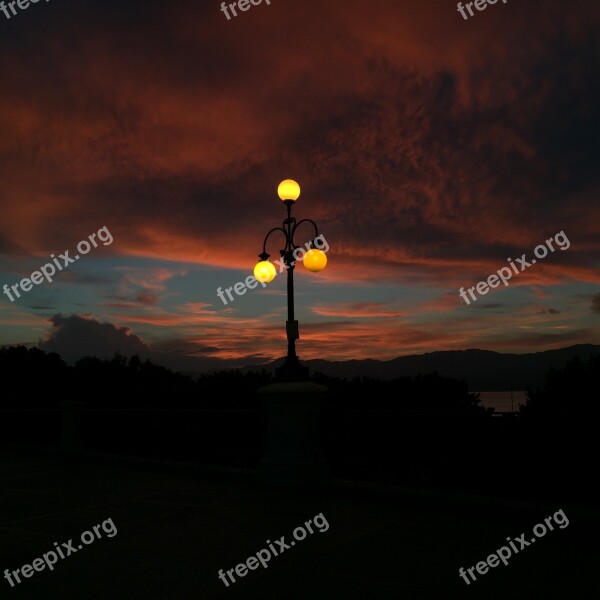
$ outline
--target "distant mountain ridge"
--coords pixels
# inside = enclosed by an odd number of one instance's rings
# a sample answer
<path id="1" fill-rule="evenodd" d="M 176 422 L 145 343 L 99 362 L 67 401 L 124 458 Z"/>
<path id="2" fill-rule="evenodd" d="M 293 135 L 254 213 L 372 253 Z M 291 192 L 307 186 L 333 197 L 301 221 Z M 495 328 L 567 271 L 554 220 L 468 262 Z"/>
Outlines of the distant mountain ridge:
<path id="1" fill-rule="evenodd" d="M 559 349 L 527 354 L 507 354 L 484 350 L 474 349 L 459 351 L 439 351 L 418 355 L 408 355 L 385 361 L 371 359 L 340 361 L 334 362 L 320 359 L 301 361 L 310 368 L 311 373 L 320 372 L 330 376 L 350 379 L 357 376 L 364 376 L 387 380 L 399 377 L 437 372 L 441 375 L 466 380 L 471 391 L 502 391 L 511 389 L 521 390 L 542 385 L 546 373 L 551 367 L 562 368 L 571 358 L 578 357 L 585 361 L 590 355 L 600 355 L 600 345 L 582 344 Z M 262 367 L 270 372 L 283 363 L 283 358 Z M 257 370 L 257 366 L 244 367 L 244 371 Z"/>

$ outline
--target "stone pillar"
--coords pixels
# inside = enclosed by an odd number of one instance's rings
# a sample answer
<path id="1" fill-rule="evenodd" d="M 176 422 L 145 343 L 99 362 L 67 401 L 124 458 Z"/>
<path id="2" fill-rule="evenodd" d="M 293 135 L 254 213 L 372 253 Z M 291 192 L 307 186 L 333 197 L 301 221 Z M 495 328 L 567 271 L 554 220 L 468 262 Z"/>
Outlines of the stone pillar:
<path id="1" fill-rule="evenodd" d="M 309 381 L 274 383 L 259 389 L 257 393 L 266 400 L 268 417 L 267 446 L 266 454 L 259 464 L 259 476 L 266 483 L 288 486 L 312 486 L 324 483 L 327 477 L 325 460 L 321 453 L 319 432 L 320 426 L 319 412 L 325 400 L 327 388 Z"/>
<path id="2" fill-rule="evenodd" d="M 82 438 L 82 413 L 86 403 L 76 400 L 65 400 L 58 403 L 61 410 L 61 433 L 59 443 L 59 447 L 62 452 L 66 454 L 72 455 L 80 453 L 83 449 Z"/>

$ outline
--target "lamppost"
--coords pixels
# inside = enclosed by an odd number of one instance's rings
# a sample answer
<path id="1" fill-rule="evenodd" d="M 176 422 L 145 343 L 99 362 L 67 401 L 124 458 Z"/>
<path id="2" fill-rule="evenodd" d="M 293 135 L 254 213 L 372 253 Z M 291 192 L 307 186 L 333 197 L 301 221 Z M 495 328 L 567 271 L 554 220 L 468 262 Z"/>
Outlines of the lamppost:
<path id="1" fill-rule="evenodd" d="M 324 252 L 316 247 L 319 236 L 318 228 L 315 222 L 309 219 L 303 219 L 298 221 L 291 215 L 292 207 L 300 195 L 300 187 L 296 181 L 288 179 L 281 182 L 278 187 L 278 195 L 287 208 L 287 216 L 281 227 L 275 227 L 268 232 L 264 240 L 262 253 L 258 255 L 260 259 L 254 269 L 254 276 L 259 281 L 267 283 L 273 280 L 277 273 L 275 266 L 269 260 L 270 256 L 265 249 L 269 236 L 276 231 L 282 232 L 285 240 L 285 247 L 280 250 L 283 265 L 287 271 L 287 297 L 288 315 L 286 325 L 286 331 L 288 343 L 288 350 L 283 366 L 276 370 L 276 378 L 281 381 L 299 381 L 308 379 L 308 368 L 301 365 L 295 351 L 295 342 L 299 337 L 298 321 L 294 317 L 294 288 L 293 275 L 296 261 L 301 260 L 309 271 L 318 272 L 325 268 L 327 262 L 327 258 Z M 315 236 L 307 245 L 306 252 L 302 247 L 295 244 L 294 237 L 298 227 L 305 222 L 311 224 L 314 228 Z M 301 258 L 298 250 L 302 251 Z"/>

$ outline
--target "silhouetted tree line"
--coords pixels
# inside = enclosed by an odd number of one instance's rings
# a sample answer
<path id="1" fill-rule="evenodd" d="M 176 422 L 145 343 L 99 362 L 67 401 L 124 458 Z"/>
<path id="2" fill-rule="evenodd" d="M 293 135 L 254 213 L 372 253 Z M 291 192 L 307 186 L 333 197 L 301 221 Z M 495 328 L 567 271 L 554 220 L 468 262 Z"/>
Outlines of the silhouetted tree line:
<path id="1" fill-rule="evenodd" d="M 61 400 L 74 399 L 84 401 L 89 408 L 175 408 L 252 409 L 261 408 L 260 400 L 256 395 L 256 390 L 272 381 L 272 376 L 264 370 L 259 372 L 224 371 L 202 375 L 195 379 L 188 375 L 177 373 L 136 356 L 126 358 L 117 353 L 110 361 L 86 356 L 70 367 L 55 353 L 46 353 L 36 348 L 12 347 L 0 349 L 0 372 L 5 383 L 12 392 L 3 396 L 2 405 L 6 407 L 56 407 Z M 399 378 L 388 381 L 359 377 L 349 380 L 315 374 L 312 380 L 327 386 L 330 390 L 328 408 L 350 409 L 456 411 L 473 411 L 490 412 L 481 406 L 477 395 L 468 393 L 467 383 L 435 374 Z"/>
<path id="2" fill-rule="evenodd" d="M 265 371 L 247 372 L 232 370 L 200 375 L 196 378 L 176 372 L 135 356 L 127 358 L 117 353 L 110 361 L 86 356 L 70 367 L 55 353 L 47 353 L 38 349 L 19 346 L 0 348 L 0 375 L 4 383 L 1 405 L 5 407 L 55 407 L 62 399 L 78 399 L 93 407 L 177 408 L 244 409 L 261 407 L 255 393 L 257 389 L 272 382 L 272 375 Z M 491 412 L 480 404 L 479 395 L 469 393 L 466 382 L 433 373 L 384 381 L 366 377 L 358 377 L 348 380 L 316 373 L 312 379 L 330 389 L 327 408 L 344 409 L 459 411 Z M 590 357 L 587 362 L 576 359 L 569 361 L 563 370 L 550 369 L 542 388 L 528 390 L 528 400 L 519 413 L 528 420 L 535 419 L 536 415 L 587 415 L 600 413 L 600 357 Z"/>
<path id="3" fill-rule="evenodd" d="M 544 385 L 537 389 L 528 389 L 528 399 L 525 405 L 521 407 L 520 413 L 527 419 L 532 419 L 543 414 L 546 418 L 552 414 L 561 419 L 578 416 L 584 419 L 600 414 L 600 356 L 594 356 L 585 361 L 576 358 L 569 361 L 563 369 L 550 369 L 545 378 Z"/>
<path id="4" fill-rule="evenodd" d="M 470 394 L 465 382 L 433 374 L 383 381 L 359 377 L 349 380 L 315 374 L 313 380 L 330 388 L 322 417 L 322 444 L 332 474 L 342 478 L 484 492 L 514 497 L 575 498 L 588 503 L 598 496 L 592 474 L 597 470 L 600 357 L 572 361 L 561 370 L 550 370 L 541 389 L 529 390 L 528 402 L 518 415 L 492 419 L 491 411 L 482 407 L 478 395 Z M 263 453 L 268 420 L 256 390 L 274 380 L 268 372 L 223 371 L 194 378 L 139 359 L 115 355 L 110 361 L 86 357 L 70 367 L 57 355 L 34 348 L 14 347 L 0 349 L 0 375 L 4 381 L 1 408 L 55 408 L 60 400 L 83 400 L 89 410 L 82 415 L 82 430 L 87 450 L 102 452 L 255 468 Z M 56 447 L 61 429 L 60 412 L 6 412 L 0 420 L 0 440 Z M 114 408 L 161 409 L 146 411 L 95 410 Z M 208 409 L 201 413 L 170 409 Z"/>
<path id="5" fill-rule="evenodd" d="M 65 362 L 55 353 L 47 353 L 35 348 L 27 348 L 23 346 L 0 348 L 0 377 L 2 381 L 1 406 L 15 408 L 46 407 L 56 404 L 49 398 L 53 395 L 61 396 L 65 391 L 68 368 Z"/>
<path id="6" fill-rule="evenodd" d="M 259 387 L 268 383 L 272 377 L 265 373 L 244 373 L 233 371 L 200 376 L 197 380 L 188 375 L 173 372 L 148 360 L 143 361 L 137 356 L 126 358 L 117 353 L 110 361 L 88 356 L 79 360 L 73 366 L 69 366 L 55 353 L 47 353 L 39 349 L 20 347 L 0 348 L 0 374 L 5 386 L 0 406 L 15 408 L 54 408 L 63 400 L 73 399 L 83 401 L 90 408 L 245 408 L 257 405 L 252 400 L 254 391 Z"/>
<path id="7" fill-rule="evenodd" d="M 565 498 L 577 495 L 581 501 L 592 503 L 600 498 L 594 475 L 597 471 L 600 446 L 598 435 L 600 408 L 600 357 L 596 356 L 584 361 L 576 358 L 568 362 L 563 369 L 550 369 L 541 388 L 528 390 L 528 401 L 521 411 L 521 426 L 523 431 L 521 451 L 527 460 L 524 465 L 531 477 L 530 484 L 540 488 L 554 485 Z"/>
<path id="8" fill-rule="evenodd" d="M 410 377 L 403 377 L 390 380 L 379 380 L 367 377 L 356 377 L 350 380 L 331 377 L 317 372 L 313 378 L 315 382 L 326 386 L 329 390 L 328 406 L 337 409 L 405 410 L 410 411 L 418 410 L 435 411 L 474 411 L 491 415 L 492 411 L 481 406 L 478 394 L 469 393 L 467 383 L 435 373 Z"/>

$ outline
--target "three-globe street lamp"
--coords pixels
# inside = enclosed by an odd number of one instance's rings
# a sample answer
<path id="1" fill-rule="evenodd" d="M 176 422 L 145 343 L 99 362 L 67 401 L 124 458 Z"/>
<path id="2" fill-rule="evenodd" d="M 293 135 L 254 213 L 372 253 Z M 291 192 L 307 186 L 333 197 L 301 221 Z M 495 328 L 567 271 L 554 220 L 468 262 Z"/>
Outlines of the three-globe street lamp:
<path id="1" fill-rule="evenodd" d="M 285 240 L 285 247 L 279 252 L 287 271 L 287 293 L 288 315 L 286 326 L 288 345 L 288 351 L 283 366 L 276 370 L 276 378 L 281 381 L 299 381 L 308 379 L 308 368 L 301 365 L 295 350 L 295 342 L 299 337 L 298 323 L 294 315 L 294 297 L 293 276 L 296 260 L 302 260 L 306 268 L 312 272 L 318 272 L 325 268 L 327 261 L 327 257 L 323 251 L 315 247 L 315 242 L 319 236 L 318 228 L 315 222 L 309 219 L 296 220 L 291 214 L 292 207 L 300 195 L 300 187 L 296 181 L 288 179 L 281 182 L 278 187 L 278 195 L 287 208 L 287 217 L 283 222 L 283 226 L 273 228 L 267 233 L 263 245 L 263 251 L 259 256 L 260 260 L 254 268 L 254 276 L 259 281 L 267 283 L 273 280 L 277 273 L 275 266 L 269 260 L 270 255 L 266 251 L 266 244 L 270 235 L 276 231 L 283 232 Z M 294 235 L 301 224 L 306 222 L 313 225 L 316 237 L 308 243 L 309 250 L 305 251 L 294 243 Z M 302 258 L 297 252 L 298 248 L 303 251 Z"/>

